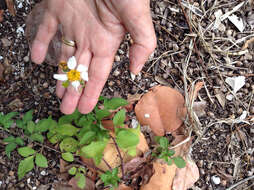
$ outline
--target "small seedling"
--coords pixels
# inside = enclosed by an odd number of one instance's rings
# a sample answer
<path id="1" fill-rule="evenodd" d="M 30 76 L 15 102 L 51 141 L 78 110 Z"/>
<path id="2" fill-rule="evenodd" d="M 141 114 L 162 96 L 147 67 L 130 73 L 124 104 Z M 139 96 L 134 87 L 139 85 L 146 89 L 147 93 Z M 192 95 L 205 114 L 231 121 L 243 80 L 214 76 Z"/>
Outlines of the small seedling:
<path id="1" fill-rule="evenodd" d="M 104 186 L 110 186 L 110 190 L 114 190 L 117 186 L 118 188 L 118 183 L 120 182 L 120 178 L 118 176 L 118 168 L 115 168 L 111 171 L 107 171 L 103 174 L 100 175 L 100 178 L 104 184 Z"/>
<path id="2" fill-rule="evenodd" d="M 73 167 L 69 169 L 68 172 L 71 175 L 75 176 L 75 178 L 77 182 L 77 186 L 81 189 L 83 189 L 85 187 L 86 183 L 86 178 L 85 176 L 86 172 L 85 168 L 81 167 L 77 168 L 75 167 Z"/>
<path id="3" fill-rule="evenodd" d="M 152 154 L 155 158 L 156 157 L 160 159 L 163 159 L 168 165 L 172 165 L 173 163 L 174 162 L 177 167 L 180 168 L 184 168 L 186 165 L 186 163 L 182 157 L 178 156 L 175 156 L 174 158 L 175 151 L 169 149 L 169 142 L 167 138 L 165 137 L 156 137 L 156 139 L 155 139 L 158 143 L 159 145 Z"/>

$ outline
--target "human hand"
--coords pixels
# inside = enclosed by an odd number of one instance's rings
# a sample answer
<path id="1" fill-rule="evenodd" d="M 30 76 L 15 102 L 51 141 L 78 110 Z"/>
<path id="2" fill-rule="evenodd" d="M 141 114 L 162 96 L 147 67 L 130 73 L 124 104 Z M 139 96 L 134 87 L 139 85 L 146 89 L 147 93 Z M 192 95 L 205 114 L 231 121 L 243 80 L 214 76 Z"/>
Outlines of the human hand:
<path id="1" fill-rule="evenodd" d="M 31 55 L 32 61 L 38 64 L 43 62 L 45 58 L 50 40 L 52 39 L 57 30 L 59 24 L 62 25 L 63 32 L 65 39 L 76 41 L 76 49 L 70 46 L 62 45 L 61 54 L 61 60 L 65 60 L 74 55 L 78 63 L 88 67 L 89 81 L 85 84 L 85 88 L 81 93 L 75 89 L 70 85 L 66 90 L 58 80 L 56 91 L 57 96 L 63 99 L 60 108 L 63 113 L 70 114 L 78 107 L 79 111 L 84 114 L 89 112 L 93 109 L 97 102 L 101 91 L 106 81 L 111 70 L 115 54 L 126 32 L 129 32 L 134 42 L 130 49 L 129 55 L 130 59 L 130 71 L 134 74 L 138 74 L 142 68 L 145 62 L 153 51 L 156 45 L 156 39 L 150 14 L 149 0 L 141 0 L 137 1 L 133 0 L 77 0 L 44 0 L 43 3 L 45 10 L 44 18 L 38 29 L 38 31 L 32 46 Z"/>

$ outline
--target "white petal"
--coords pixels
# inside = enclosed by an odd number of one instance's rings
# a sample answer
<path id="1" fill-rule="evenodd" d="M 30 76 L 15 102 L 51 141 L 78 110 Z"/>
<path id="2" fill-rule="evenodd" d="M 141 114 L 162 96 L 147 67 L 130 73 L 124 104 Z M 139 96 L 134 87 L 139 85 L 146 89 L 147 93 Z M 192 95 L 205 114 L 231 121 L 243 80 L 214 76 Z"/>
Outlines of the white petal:
<path id="1" fill-rule="evenodd" d="M 86 81 L 90 80 L 88 78 L 88 72 L 82 72 L 81 74 L 81 78 L 85 81 Z"/>
<path id="2" fill-rule="evenodd" d="M 73 57 L 70 57 L 67 63 L 68 68 L 72 70 L 75 69 L 75 68 L 77 64 L 75 56 L 71 56 Z"/>
<path id="3" fill-rule="evenodd" d="M 71 83 L 72 85 L 76 90 L 77 92 L 78 90 L 79 85 L 80 87 L 80 82 L 78 81 L 74 81 Z"/>
<path id="4" fill-rule="evenodd" d="M 88 67 L 85 66 L 81 64 L 79 66 L 78 64 L 77 71 L 82 72 L 87 72 L 88 71 Z"/>
<path id="5" fill-rule="evenodd" d="M 65 74 L 55 74 L 54 73 L 53 78 L 61 81 L 67 81 L 68 79 L 67 75 Z"/>
<path id="6" fill-rule="evenodd" d="M 226 78 L 225 82 L 231 86 L 233 90 L 234 94 L 235 93 L 242 88 L 245 84 L 245 77 L 243 76 L 240 76 L 236 77 L 230 77 Z"/>

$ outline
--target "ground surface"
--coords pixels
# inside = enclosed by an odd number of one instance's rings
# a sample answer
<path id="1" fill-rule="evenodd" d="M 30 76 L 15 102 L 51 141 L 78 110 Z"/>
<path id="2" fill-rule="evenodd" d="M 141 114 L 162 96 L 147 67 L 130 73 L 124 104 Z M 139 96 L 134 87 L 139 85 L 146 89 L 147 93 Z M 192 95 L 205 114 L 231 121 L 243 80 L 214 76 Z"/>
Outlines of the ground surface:
<path id="1" fill-rule="evenodd" d="M 248 1 L 234 13 L 243 20 L 245 28 L 243 32 L 239 32 L 237 28 L 226 18 L 217 29 L 213 29 L 212 24 L 215 20 L 215 13 L 219 10 L 224 14 L 243 1 L 195 1 L 193 11 L 189 14 L 189 9 L 185 9 L 188 19 L 188 23 L 177 1 L 151 0 L 152 15 L 157 37 L 158 46 L 140 75 L 132 82 L 128 70 L 128 61 L 127 52 L 129 45 L 128 39 L 122 44 L 116 56 L 112 72 L 103 91 L 103 96 L 127 98 L 129 94 L 142 94 L 151 87 L 158 84 L 169 86 L 177 89 L 184 94 L 184 87 L 183 76 L 187 77 L 187 83 L 189 87 L 197 81 L 203 81 L 206 87 L 200 90 L 199 100 L 206 101 L 206 111 L 199 119 L 200 123 L 199 127 L 193 127 L 193 138 L 192 157 L 196 162 L 200 170 L 200 179 L 192 189 L 223 190 L 244 179 L 254 175 L 254 130 L 250 120 L 254 113 L 254 100 L 253 96 L 254 90 L 254 52 L 252 43 L 248 44 L 247 51 L 241 54 L 242 48 L 249 39 L 253 38 L 254 18 L 252 1 Z M 57 69 L 47 64 L 37 66 L 30 61 L 28 44 L 24 35 L 26 17 L 36 3 L 32 1 L 16 0 L 15 5 L 17 12 L 15 17 L 11 16 L 7 10 L 4 11 L 4 18 L 0 25 L 0 65 L 5 72 L 0 74 L 0 112 L 18 111 L 23 113 L 31 109 L 35 110 L 35 118 L 42 118 L 51 115 L 56 118 L 60 115 L 59 108 L 59 101 L 54 93 L 56 82 L 51 78 Z M 9 161 L 4 152 L 4 145 L 1 140 L 9 134 L 1 130 L 0 135 L 0 189 L 40 189 L 50 189 L 52 183 L 58 181 L 59 165 L 58 155 L 53 152 L 46 150 L 49 161 L 49 168 L 42 170 L 33 170 L 21 181 L 16 180 L 17 167 L 20 157 L 15 151 Z M 246 76 L 245 84 L 231 100 L 230 96 L 232 88 L 225 83 L 226 78 L 233 76 Z M 254 179 L 236 187 L 235 189 L 254 189 Z M 240 117 L 246 110 L 248 114 L 245 120 L 250 123 L 236 122 L 235 119 Z M 186 59 L 191 50 L 190 45 L 196 35 L 195 46 L 187 62 Z M 219 184 L 214 184 L 213 176 L 220 178 Z M 186 63 L 188 63 L 187 73 L 182 74 Z"/>

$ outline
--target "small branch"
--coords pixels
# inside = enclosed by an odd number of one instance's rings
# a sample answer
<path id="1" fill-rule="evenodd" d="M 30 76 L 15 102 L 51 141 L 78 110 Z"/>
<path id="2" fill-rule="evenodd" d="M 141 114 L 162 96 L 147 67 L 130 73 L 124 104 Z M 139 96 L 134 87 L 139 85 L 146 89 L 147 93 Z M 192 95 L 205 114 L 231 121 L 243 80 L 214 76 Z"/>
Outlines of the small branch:
<path id="1" fill-rule="evenodd" d="M 120 150 L 116 142 L 114 137 L 110 135 L 110 136 L 112 139 L 116 147 L 117 151 L 118 152 L 121 163 L 122 177 L 124 176 L 124 165 L 122 156 L 120 152 Z"/>
<path id="2" fill-rule="evenodd" d="M 79 161 L 81 160 L 75 159 L 75 163 L 76 162 L 89 168 L 91 168 L 95 170 L 97 170 L 103 173 L 105 173 L 105 171 L 95 166 L 94 166 L 82 161 L 83 162 Z"/>
<path id="3" fill-rule="evenodd" d="M 237 183 L 226 189 L 227 190 L 231 190 L 236 187 L 242 184 L 243 183 L 247 182 L 249 180 L 254 179 L 254 175 L 252 176 L 251 176 L 242 180 L 243 181 L 240 181 Z"/>
<path id="4" fill-rule="evenodd" d="M 104 158 L 102 158 L 103 161 L 112 172 L 112 168 Z"/>

